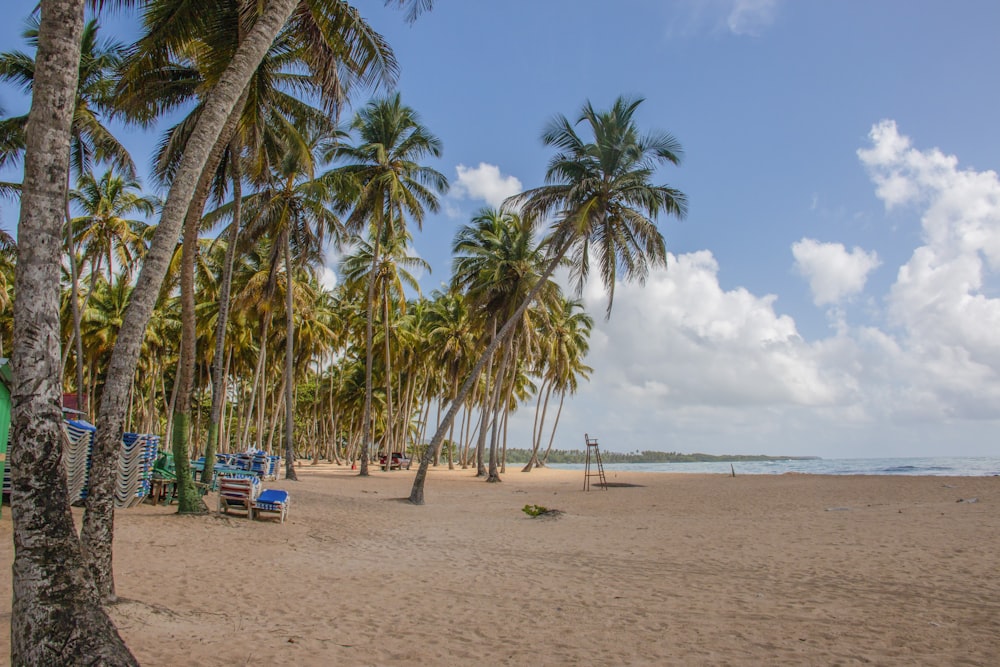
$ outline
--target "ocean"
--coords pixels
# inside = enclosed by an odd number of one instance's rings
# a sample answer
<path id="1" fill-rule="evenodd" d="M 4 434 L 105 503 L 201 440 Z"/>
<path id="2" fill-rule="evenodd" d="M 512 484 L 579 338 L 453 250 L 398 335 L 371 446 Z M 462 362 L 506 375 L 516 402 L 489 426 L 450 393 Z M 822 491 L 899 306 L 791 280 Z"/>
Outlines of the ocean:
<path id="1" fill-rule="evenodd" d="M 926 458 L 878 458 L 789 460 L 714 462 L 658 463 L 604 463 L 604 471 L 729 474 L 734 470 L 736 474 L 772 474 L 799 473 L 829 475 L 922 475 L 945 476 L 1000 476 L 1000 457 L 930 457 Z M 585 464 L 549 464 L 553 468 L 582 470 Z"/>

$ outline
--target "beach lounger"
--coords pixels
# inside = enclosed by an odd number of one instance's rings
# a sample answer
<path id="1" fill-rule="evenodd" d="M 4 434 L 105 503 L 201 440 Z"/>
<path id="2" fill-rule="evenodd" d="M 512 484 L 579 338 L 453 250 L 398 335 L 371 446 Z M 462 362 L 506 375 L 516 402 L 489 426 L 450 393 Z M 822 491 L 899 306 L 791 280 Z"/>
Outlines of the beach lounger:
<path id="1" fill-rule="evenodd" d="M 260 492 L 260 480 L 254 475 L 247 475 L 243 476 L 220 476 L 219 481 L 219 511 L 227 514 L 230 508 L 235 508 L 241 511 L 246 511 L 248 518 L 252 518 L 253 506 Z"/>
<path id="2" fill-rule="evenodd" d="M 290 498 L 287 491 L 275 489 L 270 489 L 262 492 L 258 498 L 254 501 L 251 518 L 259 517 L 262 512 L 275 513 L 279 514 L 281 524 L 285 520 L 290 502 Z"/>

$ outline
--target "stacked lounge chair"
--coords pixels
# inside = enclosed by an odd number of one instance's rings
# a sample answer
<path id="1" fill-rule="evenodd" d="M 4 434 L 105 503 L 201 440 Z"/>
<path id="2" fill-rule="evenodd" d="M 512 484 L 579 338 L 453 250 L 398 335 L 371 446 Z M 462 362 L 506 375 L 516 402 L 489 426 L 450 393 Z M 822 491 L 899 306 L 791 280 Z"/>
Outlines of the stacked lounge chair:
<path id="1" fill-rule="evenodd" d="M 66 420 L 63 425 L 67 438 L 63 459 L 67 474 L 69 497 L 70 503 L 79 503 L 85 500 L 87 494 L 93 442 L 96 427 L 85 420 Z"/>
<path id="2" fill-rule="evenodd" d="M 156 462 L 161 438 L 157 435 L 126 433 L 123 436 L 123 444 L 119 457 L 119 471 L 115 502 L 117 508 L 131 507 L 139 503 L 150 494 L 154 463 Z"/>
<path id="3" fill-rule="evenodd" d="M 115 490 L 115 508 L 133 507 L 149 495 L 154 464 L 160 444 L 160 435 L 124 433 L 119 459 L 118 477 Z M 97 427 L 84 420 L 66 420 L 63 425 L 66 436 L 66 443 L 63 458 L 67 473 L 68 490 L 70 503 L 81 504 L 88 496 L 92 451 Z M 11 490 L 10 466 L 6 466 L 4 472 L 2 493 L 9 497 Z"/>
<path id="4" fill-rule="evenodd" d="M 254 503 L 260 494 L 261 486 L 260 478 L 254 474 L 245 472 L 241 474 L 233 473 L 222 474 L 219 478 L 219 512 L 228 513 L 230 509 L 238 509 L 246 512 L 248 518 L 252 518 L 253 514 Z"/>

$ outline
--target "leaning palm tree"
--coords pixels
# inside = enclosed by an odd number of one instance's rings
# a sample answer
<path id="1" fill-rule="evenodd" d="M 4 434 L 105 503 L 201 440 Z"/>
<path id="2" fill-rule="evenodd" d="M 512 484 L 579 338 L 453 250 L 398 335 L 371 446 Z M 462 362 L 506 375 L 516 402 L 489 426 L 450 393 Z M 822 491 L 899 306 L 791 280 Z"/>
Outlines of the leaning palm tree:
<path id="1" fill-rule="evenodd" d="M 506 204 L 521 208 L 522 215 L 533 217 L 555 216 L 547 242 L 551 258 L 547 268 L 515 314 L 504 325 L 471 372 L 430 444 L 436 446 L 493 352 L 502 343 L 564 257 L 572 258 L 572 273 L 579 291 L 589 274 L 591 250 L 597 255 L 600 276 L 609 297 L 606 315 L 610 316 L 615 282 L 619 279 L 644 281 L 650 267 L 666 265 L 665 242 L 654 221 L 661 213 L 683 217 L 686 212 L 686 197 L 679 191 L 666 185 L 654 185 L 650 182 L 660 165 L 681 163 L 680 142 L 665 132 L 642 134 L 633 117 L 642 99 L 617 98 L 609 111 L 597 112 L 588 101 L 574 124 L 562 115 L 556 117 L 542 134 L 543 142 L 557 150 L 546 171 L 546 185 L 512 197 Z M 409 502 L 422 505 L 429 457 L 425 453 L 414 481 Z M 590 134 L 582 138 L 575 128 L 583 124 Z"/>
<path id="2" fill-rule="evenodd" d="M 518 308 L 537 285 L 541 285 L 535 296 L 543 303 L 543 308 L 557 303 L 559 288 L 554 282 L 539 279 L 545 265 L 544 250 L 535 243 L 532 221 L 514 213 L 487 208 L 480 211 L 471 224 L 459 230 L 454 243 L 453 284 L 465 290 L 470 308 L 480 319 L 482 330 L 494 336 L 502 324 L 520 314 L 502 350 L 496 373 L 486 379 L 492 383 L 484 408 L 477 452 L 479 474 L 485 474 L 483 455 L 488 427 L 491 427 L 488 482 L 500 482 L 497 466 L 497 432 L 505 387 L 515 361 L 514 344 L 517 338 L 519 346 L 530 347 L 533 311 Z"/>
<path id="3" fill-rule="evenodd" d="M 282 29 L 299 5 L 298 0 L 273 0 L 266 4 L 248 29 L 204 100 L 204 104 L 185 144 L 185 149 L 174 173 L 158 227 L 140 273 L 123 328 L 115 347 L 106 379 L 92 458 L 92 472 L 95 481 L 88 495 L 88 514 L 94 515 L 92 520 L 84 519 L 83 539 L 89 554 L 91 569 L 98 574 L 98 588 L 103 599 L 114 599 L 112 560 L 114 467 L 127 409 L 129 391 L 141 348 L 142 335 L 159 294 L 169 261 L 189 210 L 197 196 L 202 173 L 214 171 L 213 153 L 218 154 L 221 135 L 241 108 L 240 102 L 252 77 Z M 334 52 L 333 67 L 348 62 L 355 63 L 353 49 Z M 429 0 L 399 0 L 398 4 L 408 4 L 414 14 L 430 4 Z M 321 8 L 318 13 L 326 23 L 334 14 Z M 328 9 L 339 10 L 346 4 L 339 2 Z"/>
<path id="4" fill-rule="evenodd" d="M 438 157 L 441 153 L 441 142 L 421 122 L 415 111 L 402 103 L 398 93 L 389 98 L 372 101 L 357 114 L 351 126 L 358 135 L 359 143 L 355 145 L 337 144 L 326 157 L 347 164 L 337 169 L 334 173 L 355 183 L 358 191 L 352 211 L 345 223 L 349 231 L 358 232 L 367 227 L 372 241 L 372 269 L 368 287 L 366 337 L 366 387 L 362 429 L 363 444 L 360 475 L 368 475 L 368 450 L 371 440 L 373 337 L 373 317 L 376 269 L 380 260 L 382 239 L 406 235 L 407 218 L 420 227 L 426 210 L 436 212 L 439 208 L 437 195 L 447 192 L 449 182 L 440 172 L 419 163 L 426 157 Z"/>

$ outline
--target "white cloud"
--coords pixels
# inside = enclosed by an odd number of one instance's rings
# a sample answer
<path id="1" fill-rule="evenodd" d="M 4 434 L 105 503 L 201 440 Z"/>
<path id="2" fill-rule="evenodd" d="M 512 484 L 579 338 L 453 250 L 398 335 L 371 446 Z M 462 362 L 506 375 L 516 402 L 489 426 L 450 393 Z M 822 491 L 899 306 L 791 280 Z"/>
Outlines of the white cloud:
<path id="1" fill-rule="evenodd" d="M 829 304 L 836 304 L 847 298 L 862 292 L 870 272 L 880 265 L 877 255 L 874 251 L 869 253 L 857 247 L 848 252 L 842 243 L 822 243 L 812 239 L 804 238 L 791 246 L 796 268 L 809 282 L 814 303 L 819 306 Z"/>
<path id="2" fill-rule="evenodd" d="M 777 7 L 777 0 L 733 0 L 733 4 L 727 19 L 727 25 L 730 31 L 737 35 L 745 35 L 756 36 L 773 23 Z"/>
<path id="3" fill-rule="evenodd" d="M 671 37 L 683 37 L 702 34 L 707 31 L 717 33 L 726 33 L 742 36 L 758 36 L 773 23 L 776 18 L 779 0 L 689 0 L 685 2 L 669 3 L 667 34 Z"/>
<path id="4" fill-rule="evenodd" d="M 957 159 L 935 149 L 920 151 L 887 120 L 872 127 L 871 145 L 857 152 L 886 207 L 911 207 L 920 218 L 924 237 L 883 297 L 869 299 L 874 325 L 852 324 L 838 302 L 861 293 L 878 260 L 874 252 L 804 238 L 792 247 L 798 268 L 810 280 L 816 304 L 833 304 L 828 312 L 839 324 L 828 337 L 810 342 L 800 337 L 794 319 L 777 311 L 778 297 L 720 287 L 717 261 L 709 250 L 669 257 L 669 269 L 653 271 L 644 286 L 618 284 L 611 320 L 596 319 L 587 363 L 595 369 L 591 380 L 567 406 L 562 422 L 597 435 L 614 450 L 650 449 L 720 453 L 814 454 L 831 457 L 993 455 L 1000 414 L 1000 178 L 992 171 L 961 170 Z M 590 281 L 584 295 L 589 312 L 603 313 L 606 301 L 598 281 Z M 578 433 L 560 434 L 558 447 L 579 447 Z M 530 415 L 518 415 L 530 432 Z"/>
<path id="5" fill-rule="evenodd" d="M 451 194 L 460 198 L 479 199 L 494 207 L 499 207 L 506 198 L 520 192 L 523 187 L 519 179 L 511 175 L 502 175 L 498 166 L 481 162 L 475 167 L 470 167 L 460 164 L 456 166 L 457 176 L 457 181 L 452 185 Z"/>

